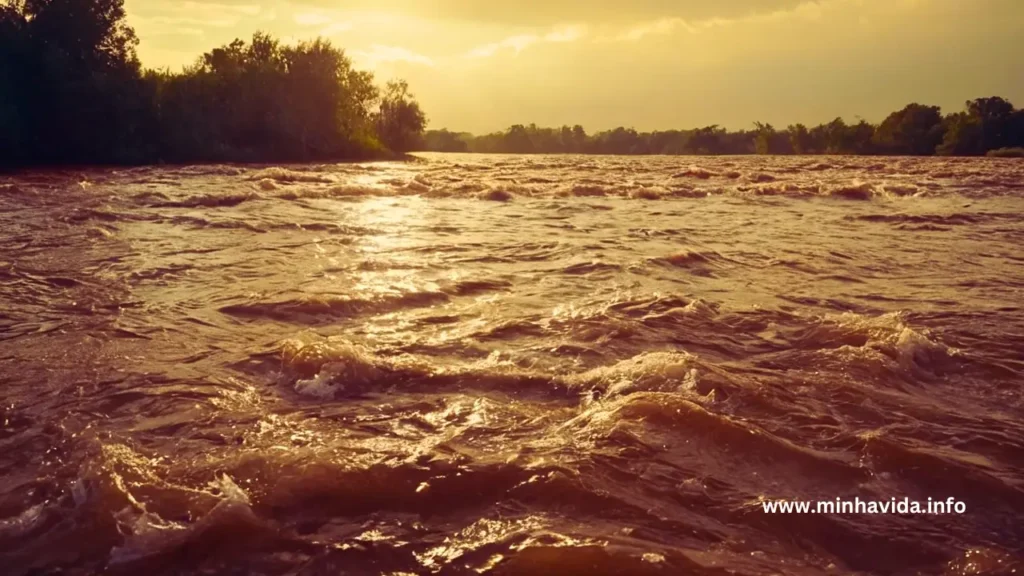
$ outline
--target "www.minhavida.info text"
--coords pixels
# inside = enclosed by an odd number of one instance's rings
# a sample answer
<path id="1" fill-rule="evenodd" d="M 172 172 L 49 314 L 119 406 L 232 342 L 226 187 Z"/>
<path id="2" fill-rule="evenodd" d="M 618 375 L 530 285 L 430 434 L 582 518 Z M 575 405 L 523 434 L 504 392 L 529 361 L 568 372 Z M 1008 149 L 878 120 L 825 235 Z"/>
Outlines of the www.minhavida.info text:
<path id="1" fill-rule="evenodd" d="M 952 497 L 944 499 L 929 498 L 925 501 L 917 501 L 906 498 L 898 499 L 894 497 L 888 500 L 863 500 L 856 498 L 849 500 L 842 499 L 813 501 L 773 500 L 762 500 L 760 503 L 764 512 L 768 514 L 923 514 L 938 515 L 967 513 L 967 504 Z"/>

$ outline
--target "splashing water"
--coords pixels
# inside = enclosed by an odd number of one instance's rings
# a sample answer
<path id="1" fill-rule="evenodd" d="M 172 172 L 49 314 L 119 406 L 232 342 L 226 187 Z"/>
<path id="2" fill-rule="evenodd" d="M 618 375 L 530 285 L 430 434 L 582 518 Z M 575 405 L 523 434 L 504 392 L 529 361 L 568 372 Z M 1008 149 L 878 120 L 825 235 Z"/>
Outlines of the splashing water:
<path id="1" fill-rule="evenodd" d="M 173 573 L 332 574 L 1010 574 L 1024 555 L 1024 307 L 1023 163 L 998 159 L 828 158 L 715 158 L 426 155 L 411 163 L 272 167 L 209 166 L 25 173 L 0 179 L 0 293 L 0 559 L 7 574 Z M 769 515 L 759 501 L 955 497 L 968 506 L 963 515 Z"/>

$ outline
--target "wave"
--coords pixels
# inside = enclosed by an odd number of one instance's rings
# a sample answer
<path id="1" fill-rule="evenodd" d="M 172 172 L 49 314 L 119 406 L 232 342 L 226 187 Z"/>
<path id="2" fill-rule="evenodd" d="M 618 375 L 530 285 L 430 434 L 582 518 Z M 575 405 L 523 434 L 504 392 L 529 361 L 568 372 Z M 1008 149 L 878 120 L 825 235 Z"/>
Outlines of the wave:
<path id="1" fill-rule="evenodd" d="M 449 295 L 439 291 L 412 291 L 359 297 L 325 294 L 304 295 L 294 298 L 269 302 L 252 302 L 227 305 L 219 308 L 220 313 L 238 317 L 251 318 L 264 318 L 287 322 L 307 323 L 340 318 L 348 318 L 371 314 L 380 314 L 408 308 L 433 306 L 448 301 Z"/>
<path id="2" fill-rule="evenodd" d="M 210 549 L 225 537 L 229 538 L 228 543 L 236 543 L 246 548 L 245 540 L 262 540 L 261 536 L 271 536 L 275 531 L 254 513 L 248 494 L 237 485 L 228 475 L 224 474 L 209 484 L 209 497 L 217 500 L 211 509 L 195 521 L 188 523 L 166 520 L 157 514 L 144 511 L 140 513 L 127 508 L 118 514 L 119 525 L 125 534 L 124 542 L 110 550 L 109 567 L 116 569 L 143 570 L 165 564 L 170 560 L 169 556 L 190 548 Z"/>
<path id="3" fill-rule="evenodd" d="M 847 216 L 846 219 L 873 222 L 880 222 L 902 224 L 935 224 L 944 226 L 977 224 L 985 219 L 983 215 L 973 214 L 950 214 L 946 215 L 938 214 L 869 214 L 857 216 Z"/>
<path id="4" fill-rule="evenodd" d="M 774 175 L 770 174 L 761 172 L 749 174 L 747 179 L 755 183 L 760 183 L 773 182 L 779 179 Z"/>
<path id="5" fill-rule="evenodd" d="M 399 195 L 399 191 L 389 188 L 365 185 L 352 185 L 342 184 L 323 188 L 293 188 L 285 190 L 277 194 L 278 198 L 289 200 L 316 199 L 343 198 L 351 198 L 393 196 Z"/>
<path id="6" fill-rule="evenodd" d="M 561 269 L 562 274 L 575 275 L 583 275 L 604 272 L 615 272 L 620 270 L 622 266 L 596 261 L 576 263 L 566 266 Z"/>
<path id="7" fill-rule="evenodd" d="M 589 184 L 577 184 L 568 189 L 568 191 L 563 195 L 568 195 L 582 197 L 598 197 L 616 194 L 617 188 L 608 186 Z"/>
<path id="8" fill-rule="evenodd" d="M 175 215 L 167 218 L 154 217 L 152 221 L 203 228 L 230 230 L 244 230 L 260 234 L 264 234 L 273 231 L 284 231 L 295 230 L 318 231 L 358 237 L 368 236 L 381 233 L 378 229 L 338 223 L 312 222 L 283 222 L 259 225 L 251 223 L 246 220 L 233 218 L 216 219 L 190 215 Z"/>
<path id="9" fill-rule="evenodd" d="M 818 196 L 821 192 L 821 188 L 819 184 L 815 183 L 775 182 L 766 184 L 751 186 L 742 186 L 735 189 L 744 195 L 765 196 Z"/>
<path id="10" fill-rule="evenodd" d="M 659 352 L 655 353 L 645 353 L 609 366 L 599 367 L 583 373 L 566 376 L 561 381 L 571 388 L 600 391 L 604 397 L 622 395 L 639 391 L 672 392 L 683 393 L 696 392 L 699 378 L 696 357 L 686 352 Z"/>
<path id="11" fill-rule="evenodd" d="M 941 374 L 957 369 L 960 364 L 962 355 L 960 351 L 933 340 L 928 332 L 915 330 L 909 326 L 903 313 L 895 312 L 873 317 L 850 312 L 827 316 L 793 334 L 792 344 L 795 348 L 819 350 L 832 355 L 842 366 L 856 363 L 870 367 L 875 365 L 888 366 L 919 379 Z"/>
<path id="12" fill-rule="evenodd" d="M 45 559 L 45 566 L 73 567 L 83 573 L 164 569 L 175 560 L 169 554 L 189 548 L 194 552 L 207 552 L 256 537 L 260 531 L 267 532 L 264 523 L 256 519 L 246 495 L 229 477 L 221 476 L 207 487 L 187 487 L 165 481 L 159 475 L 158 460 L 145 457 L 123 444 L 102 444 L 94 439 L 83 439 L 74 447 L 84 463 L 77 476 L 53 498 L 30 508 L 18 516 L 17 521 L 0 523 L 0 549 L 4 550 L 5 574 L 31 574 L 39 572 L 41 559 Z"/>
<path id="13" fill-rule="evenodd" d="M 269 180 L 274 182 L 289 183 L 303 182 L 314 183 L 333 183 L 334 179 L 325 174 L 314 172 L 292 170 L 279 167 L 272 167 L 260 170 L 247 176 L 247 180 L 258 181 Z"/>
<path id="14" fill-rule="evenodd" d="M 384 391 L 398 385 L 407 391 L 422 385 L 436 391 L 440 387 L 471 388 L 493 392 L 535 391 L 549 396 L 584 399 L 584 404 L 595 398 L 607 398 L 641 392 L 675 392 L 696 401 L 713 402 L 717 394 L 728 397 L 746 387 L 721 369 L 711 365 L 684 351 L 646 352 L 608 366 L 601 366 L 584 372 L 560 374 L 527 369 L 496 352 L 476 362 L 443 365 L 425 356 L 404 355 L 385 357 L 364 346 L 342 338 L 304 338 L 286 340 L 281 345 L 282 366 L 291 377 L 288 381 L 299 395 L 319 399 L 332 399 L 342 395 Z M 527 332 L 533 332 L 537 325 L 529 325 Z"/>
<path id="15" fill-rule="evenodd" d="M 584 431 L 589 435 L 609 436 L 627 423 L 642 423 L 644 427 L 656 427 L 672 433 L 675 438 L 684 439 L 685 450 L 695 455 L 714 454 L 714 458 L 701 460 L 704 469 L 699 472 L 713 478 L 729 479 L 749 493 L 762 493 L 763 484 L 756 480 L 747 482 L 734 476 L 753 465 L 762 473 L 769 472 L 777 479 L 785 478 L 787 485 L 800 485 L 826 481 L 835 489 L 840 486 L 851 488 L 870 478 L 872 473 L 858 466 L 855 460 L 845 455 L 838 455 L 801 446 L 765 430 L 755 424 L 719 411 L 722 405 L 687 396 L 676 392 L 640 391 L 595 403 L 562 427 Z"/>
<path id="16" fill-rule="evenodd" d="M 707 250 L 688 250 L 684 249 L 671 255 L 649 259 L 654 263 L 673 268 L 687 269 L 690 273 L 700 276 L 712 276 L 715 268 L 720 268 L 727 263 L 728 259 L 715 251 Z"/>
<path id="17" fill-rule="evenodd" d="M 380 271 L 400 269 L 406 269 L 413 270 L 425 268 L 426 264 L 416 261 L 402 261 L 386 260 L 374 258 L 363 260 L 354 265 L 354 269 L 364 271 Z"/>
<path id="18" fill-rule="evenodd" d="M 589 183 L 578 183 L 569 187 L 555 188 L 554 196 L 563 198 L 570 197 L 588 198 L 615 197 L 645 200 L 658 200 L 666 196 L 673 194 L 669 189 L 659 186 L 636 184 L 620 185 Z M 676 187 L 675 190 L 684 190 Z"/>
<path id="19" fill-rule="evenodd" d="M 550 394 L 558 391 L 552 385 L 552 376 L 529 371 L 495 354 L 474 363 L 448 366 L 432 363 L 428 358 L 409 355 L 384 357 L 361 345 L 339 338 L 322 339 L 290 339 L 281 344 L 282 365 L 291 377 L 288 381 L 299 395 L 322 400 L 337 398 L 344 395 L 358 395 L 383 392 L 396 386 L 408 391 L 420 387 L 431 389 L 470 387 L 498 392 L 526 391 L 531 389 Z"/>
<path id="20" fill-rule="evenodd" d="M 919 197 L 928 193 L 927 191 L 915 184 L 886 183 L 882 185 L 882 191 L 887 195 L 891 197 L 903 197 L 907 196 L 914 197 Z"/>
<path id="21" fill-rule="evenodd" d="M 145 202 L 152 198 L 158 198 L 163 194 L 155 196 L 149 193 L 135 197 L 151 207 L 162 208 L 196 208 L 203 207 L 207 208 L 228 207 L 233 207 L 248 201 L 262 199 L 256 192 L 241 192 L 229 194 L 205 194 L 193 196 L 180 200 L 154 201 Z"/>
<path id="22" fill-rule="evenodd" d="M 13 183 L 4 183 L 0 185 L 0 194 L 15 196 L 35 195 L 38 193 L 30 188 L 19 186 Z"/>
<path id="23" fill-rule="evenodd" d="M 665 196 L 667 191 L 663 189 L 651 187 L 642 187 L 640 188 L 635 188 L 629 191 L 628 197 L 632 199 L 651 200 L 660 200 Z"/>
<path id="24" fill-rule="evenodd" d="M 231 230 L 245 230 L 260 234 L 266 233 L 267 230 L 243 220 L 234 219 L 222 220 L 217 220 L 195 216 L 187 215 L 177 215 L 169 218 L 159 219 L 159 221 L 166 222 L 177 225 L 184 225 L 199 228 L 205 228 Z"/>
<path id="25" fill-rule="evenodd" d="M 0 315 L 0 339 L 9 341 L 10 401 L 0 408 L 0 444 L 13 455 L 0 469 L 13 479 L 0 489 L 0 563 L 6 573 L 379 573 L 581 573 L 799 572 L 930 573 L 968 564 L 975 544 L 1018 551 L 1024 440 L 1016 397 L 1022 372 L 1021 307 L 1013 298 L 1019 285 L 1020 199 L 979 183 L 1016 178 L 981 162 L 832 158 L 821 172 L 806 158 L 701 158 L 700 166 L 717 175 L 671 177 L 687 167 L 676 158 L 570 159 L 501 158 L 509 167 L 491 170 L 495 158 L 479 156 L 489 171 L 470 173 L 449 160 L 381 164 L 375 173 L 342 165 L 296 171 L 329 176 L 330 183 L 214 175 L 187 177 L 162 167 L 109 175 L 88 173 L 94 187 L 79 189 L 80 172 L 10 182 L 38 192 L 39 202 L 0 190 L 11 247 L 0 259 L 8 310 Z M 765 516 L 761 500 L 895 495 L 958 496 L 975 513 L 941 517 Z M 935 541 L 900 540 L 899 533 L 924 527 Z M 59 353 L 73 344 L 113 340 L 116 347 L 85 345 L 77 356 Z M 828 196 L 830 188 L 853 185 L 856 202 Z M 237 208 L 219 208 L 221 198 L 253 195 Z M 507 206 L 485 203 L 496 189 L 513 197 Z M 942 233 L 902 233 L 899 227 L 942 228 Z M 956 174 L 948 182 L 927 176 L 948 169 Z M 42 381 L 55 393 L 34 394 Z"/>
<path id="26" fill-rule="evenodd" d="M 245 174 L 245 170 L 238 167 L 226 165 L 194 165 L 175 168 L 169 170 L 175 174 L 179 174 L 191 176 L 241 176 Z"/>
<path id="27" fill-rule="evenodd" d="M 477 198 L 484 200 L 503 202 L 511 201 L 515 196 L 513 193 L 505 189 L 499 188 L 493 188 L 489 190 L 478 194 Z"/>
<path id="28" fill-rule="evenodd" d="M 290 340 L 283 343 L 281 353 L 283 367 L 305 378 L 297 378 L 293 387 L 299 395 L 324 399 L 331 398 L 351 387 L 367 388 L 371 384 L 378 383 L 398 371 L 393 364 L 377 357 L 364 348 L 345 341 L 325 341 L 309 343 L 298 340 Z"/>
<path id="29" fill-rule="evenodd" d="M 512 200 L 517 196 L 533 196 L 533 191 L 527 188 L 514 186 L 500 187 L 491 187 L 483 184 L 462 186 L 456 188 L 432 187 L 413 180 L 397 186 L 378 185 L 340 184 L 328 187 L 308 188 L 290 188 L 280 192 L 276 197 L 287 200 L 324 199 L 355 199 L 373 197 L 392 197 L 421 196 L 431 198 L 466 197 L 490 201 L 504 202 Z"/>
<path id="30" fill-rule="evenodd" d="M 824 189 L 823 193 L 825 196 L 841 198 L 852 200 L 869 200 L 880 195 L 880 191 L 875 185 L 865 182 L 852 183 L 835 186 Z"/>
<path id="31" fill-rule="evenodd" d="M 447 294 L 455 296 L 467 296 L 498 291 L 507 291 L 513 287 L 512 283 L 501 280 L 462 280 L 443 285 L 440 290 Z"/>
<path id="32" fill-rule="evenodd" d="M 279 189 L 280 187 L 276 181 L 272 179 L 268 178 L 264 178 L 259 180 L 257 185 L 261 191 L 274 191 Z"/>
<path id="33" fill-rule="evenodd" d="M 318 321 L 389 313 L 399 310 L 430 307 L 449 302 L 451 298 L 471 296 L 484 293 L 507 290 L 513 286 L 507 281 L 495 279 L 470 279 L 444 282 L 431 286 L 427 289 L 416 289 L 394 288 L 387 292 L 365 295 L 305 294 L 276 301 L 257 301 L 225 305 L 219 308 L 220 313 L 243 318 L 263 318 L 296 323 L 314 323 Z M 372 265 L 365 262 L 356 266 L 379 266 L 380 262 Z M 353 231 L 358 235 L 365 235 L 358 228 Z M 394 267 L 385 264 L 388 270 Z"/>
<path id="34" fill-rule="evenodd" d="M 719 173 L 700 167 L 692 166 L 685 171 L 673 174 L 672 178 L 694 178 L 706 180 L 719 175 Z"/>
<path id="35" fill-rule="evenodd" d="M 684 250 L 659 259 L 662 261 L 673 266 L 686 267 L 693 265 L 698 265 L 709 264 L 722 258 L 718 254 L 710 251 L 706 252 Z"/>

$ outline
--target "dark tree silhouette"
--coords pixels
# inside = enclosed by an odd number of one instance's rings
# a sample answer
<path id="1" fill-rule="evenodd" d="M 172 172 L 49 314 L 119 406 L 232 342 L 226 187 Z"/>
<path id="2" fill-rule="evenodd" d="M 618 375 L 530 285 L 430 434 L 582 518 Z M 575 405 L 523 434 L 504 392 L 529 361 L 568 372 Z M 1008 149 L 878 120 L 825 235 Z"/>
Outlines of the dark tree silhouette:
<path id="1" fill-rule="evenodd" d="M 410 93 L 408 85 L 405 81 L 394 81 L 388 83 L 385 89 L 376 118 L 377 129 L 384 144 L 392 150 L 400 152 L 406 152 L 420 145 L 420 140 L 426 124 L 426 117 Z"/>
<path id="2" fill-rule="evenodd" d="M 206 53 L 181 73 L 142 71 L 136 55 L 137 38 L 125 20 L 123 0 L 0 0 L 0 165 L 75 163 L 140 163 L 162 161 L 253 161 L 335 159 L 367 157 L 410 148 L 421 136 L 426 121 L 404 82 L 396 96 L 390 85 L 383 102 L 371 74 L 355 70 L 344 52 L 321 39 L 286 47 L 267 34 L 257 32 L 248 44 L 240 39 Z"/>
<path id="3" fill-rule="evenodd" d="M 890 114 L 875 131 L 874 142 L 879 151 L 890 154 L 927 155 L 933 154 L 943 138 L 942 116 L 939 107 L 913 103 L 908 105 L 901 110 Z"/>
<path id="4" fill-rule="evenodd" d="M 379 91 L 371 73 L 355 70 L 345 53 L 322 38 L 286 47 L 267 34 L 257 32 L 248 43 L 239 39 L 210 51 L 180 73 L 142 70 L 136 55 L 138 40 L 126 22 L 123 0 L 0 0 L 0 166 L 70 163 L 141 163 L 163 161 L 296 161 L 362 158 L 412 150 L 526 153 L 651 154 L 926 154 L 1016 156 L 1024 146 L 1024 113 L 1002 97 L 968 100 L 963 111 L 942 117 L 938 107 L 912 103 L 893 113 L 876 126 L 862 120 L 851 125 L 841 118 L 810 128 L 798 123 L 781 131 L 766 123 L 755 123 L 754 130 L 728 131 L 718 126 L 644 133 L 625 127 L 589 134 L 580 125 L 551 128 L 517 124 L 502 132 L 476 136 L 442 130 L 423 133 L 427 119 L 404 81 L 391 82 Z"/>
<path id="5" fill-rule="evenodd" d="M 810 154 L 813 150 L 811 135 L 807 128 L 802 124 L 788 126 L 787 131 L 790 141 L 790 146 L 794 154 Z"/>
<path id="6" fill-rule="evenodd" d="M 672 130 L 643 133 L 624 127 L 588 135 L 582 127 L 541 128 L 534 125 L 514 125 L 506 131 L 478 136 L 441 131 L 428 131 L 422 145 L 423 150 L 499 153 L 673 154 L 861 154 L 928 155 L 934 154 L 977 155 L 998 151 L 992 155 L 1019 156 L 1024 145 L 1024 110 L 1016 110 L 1011 103 L 1001 98 L 984 98 L 967 102 L 965 111 L 943 117 L 938 107 L 913 103 L 891 114 L 878 127 L 863 120 L 851 125 L 841 118 L 810 128 L 800 123 L 779 131 L 769 123 L 754 122 L 754 130 L 730 132 L 716 125 L 689 130 Z"/>
<path id="7" fill-rule="evenodd" d="M 1021 111 L 1015 109 L 1009 101 L 999 97 L 986 97 L 965 102 L 965 111 L 947 116 L 944 120 L 944 137 L 937 150 L 939 154 L 952 155 L 981 155 L 1000 148 L 1024 145 L 1024 123 Z"/>

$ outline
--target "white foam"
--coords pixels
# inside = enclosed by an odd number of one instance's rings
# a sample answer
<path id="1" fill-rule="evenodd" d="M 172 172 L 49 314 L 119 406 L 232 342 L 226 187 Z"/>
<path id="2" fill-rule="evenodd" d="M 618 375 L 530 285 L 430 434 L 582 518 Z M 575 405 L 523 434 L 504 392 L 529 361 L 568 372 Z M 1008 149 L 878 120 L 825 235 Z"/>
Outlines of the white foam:
<path id="1" fill-rule="evenodd" d="M 382 378 L 386 373 L 388 366 L 384 361 L 375 357 L 365 348 L 345 341 L 331 340 L 308 343 L 297 340 L 289 340 L 282 344 L 282 358 L 285 366 L 301 374 L 312 375 L 312 378 L 298 379 L 294 386 L 295 391 L 301 395 L 322 399 L 331 398 L 338 392 L 343 391 L 346 386 L 366 386 Z"/>
<path id="2" fill-rule="evenodd" d="M 638 355 L 610 366 L 599 367 L 583 373 L 568 376 L 564 380 L 568 386 L 578 388 L 594 388 L 603 389 L 609 397 L 637 391 L 655 391 L 666 392 L 695 390 L 699 376 L 696 364 L 696 357 L 686 352 L 653 352 Z"/>
<path id="3" fill-rule="evenodd" d="M 296 171 L 278 167 L 273 167 L 261 170 L 249 176 L 248 179 L 260 181 L 267 179 L 280 182 L 313 182 L 330 183 L 334 181 L 326 175 L 320 173 Z"/>
<path id="4" fill-rule="evenodd" d="M 130 507 L 123 510 L 117 515 L 122 531 L 127 532 L 123 545 L 111 549 L 110 558 L 110 565 L 121 565 L 159 554 L 167 550 L 179 547 L 192 538 L 201 538 L 202 534 L 217 525 L 236 524 L 240 523 L 254 525 L 260 523 L 252 511 L 249 496 L 226 474 L 209 483 L 209 488 L 219 499 L 212 509 L 196 522 L 191 524 L 168 521 L 155 514 L 144 511 L 138 514 Z"/>
<path id="5" fill-rule="evenodd" d="M 850 312 L 829 317 L 829 320 L 840 326 L 866 335 L 868 339 L 864 347 L 876 350 L 895 360 L 905 369 L 920 368 L 932 368 L 936 362 L 961 354 L 958 350 L 946 346 L 931 339 L 927 331 L 917 331 L 907 325 L 904 314 L 900 312 L 887 313 L 876 317 L 868 317 Z"/>

